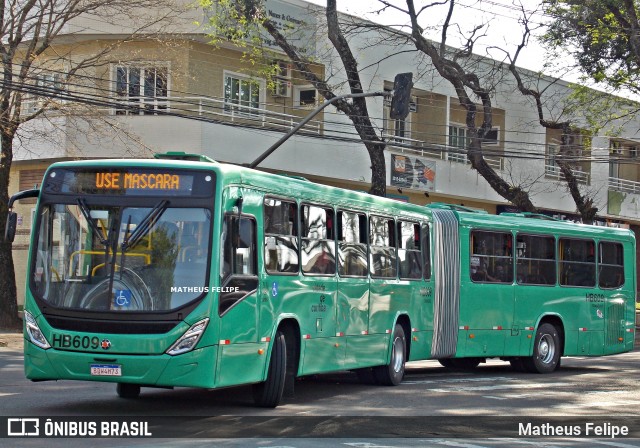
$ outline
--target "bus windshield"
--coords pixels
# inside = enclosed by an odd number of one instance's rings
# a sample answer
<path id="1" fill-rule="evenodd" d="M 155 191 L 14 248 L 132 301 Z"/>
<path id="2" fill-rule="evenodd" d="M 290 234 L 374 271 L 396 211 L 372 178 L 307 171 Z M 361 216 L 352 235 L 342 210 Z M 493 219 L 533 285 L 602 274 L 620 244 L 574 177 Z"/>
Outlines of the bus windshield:
<path id="1" fill-rule="evenodd" d="M 211 227 L 211 212 L 205 208 L 178 208 L 171 205 L 174 201 L 160 200 L 143 207 L 115 205 L 93 204 L 82 199 L 67 203 L 44 204 L 39 210 L 39 225 L 30 277 L 36 295 L 53 307 L 91 311 L 167 311 L 179 308 L 201 296 L 206 291 Z"/>

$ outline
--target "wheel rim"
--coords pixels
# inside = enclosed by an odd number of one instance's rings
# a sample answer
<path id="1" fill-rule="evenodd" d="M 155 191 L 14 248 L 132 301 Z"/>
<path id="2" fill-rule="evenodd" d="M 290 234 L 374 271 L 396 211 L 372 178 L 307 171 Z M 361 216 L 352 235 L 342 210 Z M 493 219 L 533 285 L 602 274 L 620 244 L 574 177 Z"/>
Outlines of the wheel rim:
<path id="1" fill-rule="evenodd" d="M 542 363 L 546 364 L 550 364 L 553 360 L 555 356 L 556 349 L 554 340 L 552 335 L 548 334 L 541 335 L 538 345 L 538 357 Z"/>
<path id="2" fill-rule="evenodd" d="M 404 345 L 401 337 L 396 337 L 394 341 L 393 348 L 393 355 L 392 366 L 393 370 L 397 373 L 401 371 L 404 361 Z"/>

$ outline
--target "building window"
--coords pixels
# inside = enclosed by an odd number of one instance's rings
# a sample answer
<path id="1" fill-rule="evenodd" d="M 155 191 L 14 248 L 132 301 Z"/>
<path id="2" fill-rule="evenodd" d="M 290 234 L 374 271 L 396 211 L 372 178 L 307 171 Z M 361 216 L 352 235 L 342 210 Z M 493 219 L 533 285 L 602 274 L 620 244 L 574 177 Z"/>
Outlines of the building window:
<path id="1" fill-rule="evenodd" d="M 553 174 L 557 175 L 560 170 L 557 164 L 557 156 L 559 152 L 559 145 L 555 144 L 547 144 L 547 151 L 545 167 L 545 172 L 549 174 Z"/>
<path id="2" fill-rule="evenodd" d="M 468 159 L 466 153 L 468 144 L 467 131 L 466 127 L 458 125 L 449 125 L 449 134 L 448 143 L 449 149 L 447 157 L 447 160 L 460 163 L 468 163 Z"/>
<path id="3" fill-rule="evenodd" d="M 44 72 L 35 76 L 34 92 L 27 95 L 25 97 L 22 110 L 27 113 L 34 113 L 43 107 L 45 102 L 50 101 L 62 101 L 57 96 L 65 92 L 62 75 L 58 73 L 48 73 Z"/>
<path id="4" fill-rule="evenodd" d="M 311 86 L 294 86 L 294 107 L 305 108 L 310 109 L 315 107 L 317 103 L 318 93 L 316 89 Z"/>
<path id="5" fill-rule="evenodd" d="M 494 127 L 490 130 L 487 133 L 483 139 L 482 144 L 485 146 L 494 146 L 499 144 L 499 129 Z"/>
<path id="6" fill-rule="evenodd" d="M 116 115 L 133 115 L 156 114 L 161 110 L 167 109 L 168 84 L 168 71 L 167 67 L 135 65 L 120 65 L 115 67 L 115 91 L 118 102 L 116 109 Z"/>
<path id="7" fill-rule="evenodd" d="M 261 92 L 264 87 L 264 81 L 250 78 L 235 74 L 225 73 L 224 78 L 224 99 L 225 103 L 224 108 L 225 112 L 233 112 L 252 115 L 256 115 L 259 113 Z"/>

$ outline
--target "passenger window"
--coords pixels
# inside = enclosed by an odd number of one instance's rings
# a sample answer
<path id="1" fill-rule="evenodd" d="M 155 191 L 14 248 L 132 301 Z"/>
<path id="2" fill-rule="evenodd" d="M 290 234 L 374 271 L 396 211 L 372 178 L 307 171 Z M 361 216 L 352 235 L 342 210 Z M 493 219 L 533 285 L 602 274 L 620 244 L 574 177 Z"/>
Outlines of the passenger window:
<path id="1" fill-rule="evenodd" d="M 470 274 L 472 280 L 478 282 L 507 283 L 512 283 L 513 279 L 512 244 L 512 233 L 500 232 L 472 231 L 471 238 Z"/>
<path id="2" fill-rule="evenodd" d="M 596 267 L 594 254 L 595 252 L 595 243 L 591 240 L 563 238 L 559 239 L 560 255 L 560 284 L 564 286 L 573 286 L 594 287 L 596 284 Z"/>
<path id="3" fill-rule="evenodd" d="M 516 279 L 519 284 L 542 285 L 555 285 L 556 281 L 555 240 L 553 236 L 528 235 L 518 234 L 516 244 L 516 254 L 517 260 Z"/>
<path id="4" fill-rule="evenodd" d="M 623 285 L 625 281 L 624 275 L 623 248 L 622 244 L 618 243 L 604 242 L 599 242 L 599 286 L 604 289 L 614 289 Z"/>
<path id="5" fill-rule="evenodd" d="M 306 274 L 329 275 L 334 275 L 336 267 L 335 261 L 334 218 L 333 210 L 316 206 L 306 205 L 301 207 L 302 212 L 301 216 L 302 222 L 301 255 L 302 271 Z"/>
<path id="6" fill-rule="evenodd" d="M 257 273 L 256 234 L 256 221 L 249 217 L 233 215 L 226 215 L 223 224 L 223 229 L 221 237 L 222 251 L 221 268 L 221 284 L 224 288 L 219 295 L 219 314 L 222 315 L 237 303 L 256 291 L 258 282 Z"/>
<path id="7" fill-rule="evenodd" d="M 388 278 L 395 278 L 397 274 L 396 262 L 397 263 L 394 220 L 382 217 L 370 216 L 370 263 L 371 275 L 375 277 Z"/>
<path id="8" fill-rule="evenodd" d="M 297 273 L 299 265 L 298 252 L 297 206 L 295 202 L 286 201 L 273 198 L 266 198 L 264 202 L 264 222 L 265 242 L 264 240 L 265 266 L 268 273 Z"/>
<path id="9" fill-rule="evenodd" d="M 255 222 L 252 218 L 242 217 L 238 220 L 238 215 L 227 215 L 224 224 L 222 237 L 223 251 L 223 261 L 221 265 L 221 276 L 223 279 L 230 275 L 257 275 L 256 265 Z"/>
<path id="10" fill-rule="evenodd" d="M 367 251 L 367 222 L 366 215 L 354 212 L 338 211 L 337 235 L 338 243 L 338 271 L 340 276 L 351 277 L 366 277 L 368 272 Z"/>
<path id="11" fill-rule="evenodd" d="M 406 222 L 398 222 L 398 233 L 399 237 L 398 244 L 398 258 L 400 273 L 400 278 L 407 279 L 421 279 L 423 269 L 422 265 L 421 238 L 420 225 L 416 223 Z"/>

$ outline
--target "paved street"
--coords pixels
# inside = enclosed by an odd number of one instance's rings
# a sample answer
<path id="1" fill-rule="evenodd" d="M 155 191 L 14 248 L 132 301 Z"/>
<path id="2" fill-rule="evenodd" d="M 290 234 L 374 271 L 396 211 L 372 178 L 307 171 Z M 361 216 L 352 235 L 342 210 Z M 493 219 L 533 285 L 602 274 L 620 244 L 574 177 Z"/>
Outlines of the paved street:
<path id="1" fill-rule="evenodd" d="M 640 358 L 640 351 L 601 358 L 563 358 L 562 370 L 548 375 L 515 373 L 506 362 L 492 361 L 473 372 L 451 372 L 432 361 L 409 364 L 404 382 L 398 388 L 361 385 L 354 374 L 348 372 L 304 378 L 297 382 L 295 396 L 276 409 L 253 408 L 250 387 L 242 387 L 220 390 L 177 389 L 171 390 L 144 388 L 140 400 L 119 400 L 112 384 L 67 381 L 32 383 L 23 378 L 21 352 L 14 347 L 0 347 L 0 400 L 3 416 L 33 416 L 72 420 L 83 417 L 97 421 L 119 419 L 149 421 L 150 431 L 177 438 L 171 440 L 91 439 L 91 446 L 210 446 L 210 439 L 226 437 L 215 445 L 268 447 L 343 446 L 347 447 L 420 446 L 494 447 L 534 444 L 557 447 L 584 446 L 587 425 L 593 423 L 592 434 L 602 425 L 625 426 L 632 436 L 640 434 L 640 391 L 637 386 Z M 609 436 L 587 445 L 612 447 L 640 446 L 640 441 L 621 436 L 610 438 L 610 427 L 605 427 L 601 433 Z M 549 426 L 578 427 L 581 434 L 535 440 L 527 436 L 548 435 Z M 43 439 L 21 440 L 17 446 L 39 446 Z M 87 439 L 74 439 L 69 446 L 86 446 Z"/>

